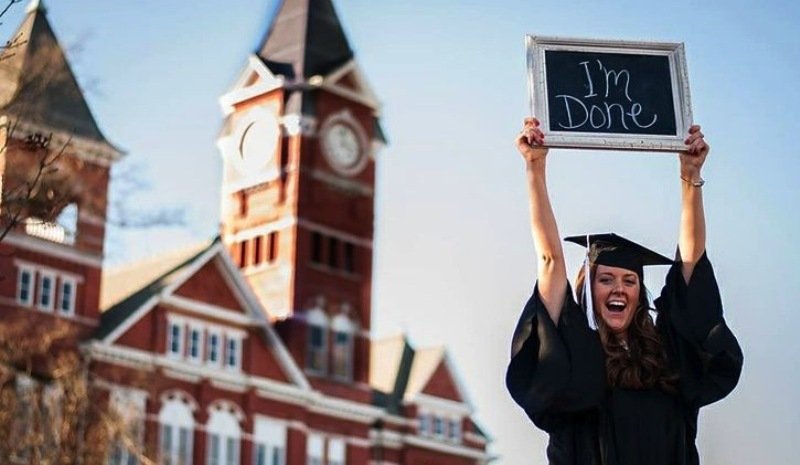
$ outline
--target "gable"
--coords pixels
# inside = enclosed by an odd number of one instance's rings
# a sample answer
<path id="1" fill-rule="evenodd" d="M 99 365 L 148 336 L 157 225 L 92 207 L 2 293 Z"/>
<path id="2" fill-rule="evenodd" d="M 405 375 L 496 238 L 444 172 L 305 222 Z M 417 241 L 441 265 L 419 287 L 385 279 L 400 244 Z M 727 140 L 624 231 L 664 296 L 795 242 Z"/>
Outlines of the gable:
<path id="1" fill-rule="evenodd" d="M 362 92 L 363 90 L 359 84 L 358 79 L 353 72 L 351 72 L 344 75 L 340 78 L 332 83 L 337 86 L 340 86 L 354 92 Z"/>
<path id="2" fill-rule="evenodd" d="M 444 358 L 436 368 L 421 392 L 427 395 L 459 402 L 464 402 L 454 378 L 447 366 Z"/>
<path id="3" fill-rule="evenodd" d="M 204 265 L 175 291 L 175 295 L 197 301 L 224 308 L 238 311 L 244 313 L 244 309 L 229 285 L 229 281 L 224 276 L 214 260 L 211 260 Z"/>

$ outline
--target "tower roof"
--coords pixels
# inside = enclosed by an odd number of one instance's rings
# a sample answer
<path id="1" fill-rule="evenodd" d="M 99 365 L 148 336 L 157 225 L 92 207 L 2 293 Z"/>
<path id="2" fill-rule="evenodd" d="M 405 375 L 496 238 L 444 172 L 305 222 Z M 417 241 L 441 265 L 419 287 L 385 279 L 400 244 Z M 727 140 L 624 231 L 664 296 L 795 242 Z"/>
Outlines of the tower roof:
<path id="1" fill-rule="evenodd" d="M 101 143 L 116 151 L 99 129 L 64 53 L 46 17 L 46 9 L 40 0 L 33 0 L 27 9 L 27 15 L 11 40 L 15 44 L 3 52 L 0 62 L 0 110 L 27 123 L 38 125 Z"/>
<path id="2" fill-rule="evenodd" d="M 303 79 L 318 75 L 324 75 L 334 70 L 353 58 L 353 54 L 331 0 L 282 0 L 264 39 L 256 52 L 273 73 L 292 78 Z"/>

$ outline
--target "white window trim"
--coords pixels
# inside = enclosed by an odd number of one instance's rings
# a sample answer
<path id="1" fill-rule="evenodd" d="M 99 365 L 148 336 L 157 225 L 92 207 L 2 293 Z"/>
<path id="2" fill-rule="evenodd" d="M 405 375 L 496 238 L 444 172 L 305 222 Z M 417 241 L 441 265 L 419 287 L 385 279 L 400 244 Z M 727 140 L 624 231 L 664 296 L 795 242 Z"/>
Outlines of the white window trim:
<path id="1" fill-rule="evenodd" d="M 42 311 L 53 312 L 55 305 L 57 277 L 56 273 L 49 271 L 39 270 L 37 284 L 36 307 Z M 45 278 L 49 278 L 51 282 L 49 301 L 48 305 L 42 305 L 42 298 L 44 294 L 43 290 L 44 286 Z"/>
<path id="2" fill-rule="evenodd" d="M 77 280 L 68 276 L 61 276 L 59 280 L 58 291 L 57 295 L 58 297 L 57 311 L 63 315 L 70 316 L 74 316 L 76 310 L 75 306 L 77 290 Z M 63 297 L 65 284 L 71 284 L 71 293 L 67 309 L 63 309 Z"/>
<path id="3" fill-rule="evenodd" d="M 18 267 L 17 281 L 16 296 L 16 300 L 18 304 L 29 307 L 33 305 L 36 292 L 37 281 L 36 278 L 36 270 L 33 266 L 19 264 Z M 23 273 L 28 273 L 30 276 L 30 280 L 28 286 L 28 300 L 21 300 L 22 282 L 22 277 Z"/>

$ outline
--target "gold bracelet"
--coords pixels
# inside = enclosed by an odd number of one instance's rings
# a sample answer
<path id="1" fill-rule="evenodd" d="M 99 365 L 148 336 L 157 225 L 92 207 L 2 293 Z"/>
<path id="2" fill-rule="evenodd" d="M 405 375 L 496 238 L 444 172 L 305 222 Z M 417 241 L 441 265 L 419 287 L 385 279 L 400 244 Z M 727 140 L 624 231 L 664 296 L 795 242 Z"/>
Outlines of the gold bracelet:
<path id="1" fill-rule="evenodd" d="M 681 176 L 681 180 L 689 184 L 693 187 L 698 188 L 703 187 L 704 183 L 705 185 L 705 180 L 701 177 L 696 181 L 691 181 Z"/>

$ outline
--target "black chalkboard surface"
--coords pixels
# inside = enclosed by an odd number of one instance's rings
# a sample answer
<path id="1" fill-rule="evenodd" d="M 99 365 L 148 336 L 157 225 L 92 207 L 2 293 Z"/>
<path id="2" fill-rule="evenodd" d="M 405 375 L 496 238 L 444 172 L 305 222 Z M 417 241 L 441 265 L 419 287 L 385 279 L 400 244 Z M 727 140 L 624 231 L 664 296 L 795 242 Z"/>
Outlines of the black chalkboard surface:
<path id="1" fill-rule="evenodd" d="M 614 53 L 582 52 L 547 50 L 545 54 L 545 62 L 549 116 L 549 130 L 556 131 L 672 135 L 676 135 L 676 117 L 674 108 L 669 60 L 666 56 L 641 55 Z"/>
<path id="2" fill-rule="evenodd" d="M 586 148 L 616 148 L 670 151 L 682 149 L 685 136 L 691 123 L 691 110 L 683 45 L 674 43 L 633 42 L 586 39 L 546 38 L 527 36 L 528 66 L 532 113 L 541 120 L 547 146 Z"/>

